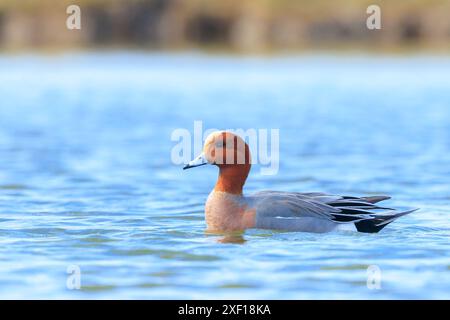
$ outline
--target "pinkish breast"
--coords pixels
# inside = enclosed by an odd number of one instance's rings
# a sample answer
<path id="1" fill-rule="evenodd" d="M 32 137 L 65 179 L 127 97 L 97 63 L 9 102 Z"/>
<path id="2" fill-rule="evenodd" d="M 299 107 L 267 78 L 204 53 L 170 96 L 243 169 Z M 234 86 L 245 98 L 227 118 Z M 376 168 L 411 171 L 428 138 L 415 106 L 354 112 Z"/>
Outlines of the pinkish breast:
<path id="1" fill-rule="evenodd" d="M 255 223 L 255 209 L 248 207 L 243 196 L 229 194 L 224 192 L 213 191 L 210 194 L 205 205 L 205 216 L 207 225 L 209 231 L 239 231 L 254 227 Z"/>

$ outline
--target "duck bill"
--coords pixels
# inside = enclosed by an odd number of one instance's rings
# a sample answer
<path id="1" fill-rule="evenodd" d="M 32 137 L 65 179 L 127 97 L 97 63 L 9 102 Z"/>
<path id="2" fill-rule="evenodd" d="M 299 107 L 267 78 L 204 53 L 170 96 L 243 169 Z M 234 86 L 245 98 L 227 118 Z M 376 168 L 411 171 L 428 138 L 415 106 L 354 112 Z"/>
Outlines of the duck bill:
<path id="1" fill-rule="evenodd" d="M 208 163 L 203 152 L 202 153 L 183 167 L 183 170 L 201 166 L 208 164 Z"/>

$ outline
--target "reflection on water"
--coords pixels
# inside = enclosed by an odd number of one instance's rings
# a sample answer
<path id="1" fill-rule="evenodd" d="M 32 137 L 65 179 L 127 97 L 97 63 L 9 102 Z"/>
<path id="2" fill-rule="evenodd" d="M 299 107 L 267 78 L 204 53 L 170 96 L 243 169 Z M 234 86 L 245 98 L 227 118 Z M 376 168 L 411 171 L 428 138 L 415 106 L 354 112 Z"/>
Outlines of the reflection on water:
<path id="1" fill-rule="evenodd" d="M 337 58 L 329 57 L 241 58 L 115 54 L 91 54 L 57 57 L 0 57 L 0 92 L 2 99 L 0 110 L 0 296 L 12 298 L 397 298 L 449 298 L 450 234 L 449 212 L 450 178 L 447 170 L 450 159 L 450 60 L 442 58 Z M 257 165 L 251 172 L 245 192 L 267 189 L 291 191 L 320 191 L 360 195 L 393 194 L 392 206 L 420 207 L 421 211 L 400 219 L 376 235 L 342 231 L 326 234 L 249 230 L 242 234 L 205 234 L 203 205 L 217 175 L 216 168 L 206 166 L 186 173 L 170 162 L 171 132 L 178 128 L 192 129 L 194 120 L 203 120 L 205 128 L 280 128 L 280 170 L 277 176 L 260 176 Z M 81 290 L 67 290 L 66 285 L 68 265 L 78 265 L 81 270 Z M 382 290 L 368 290 L 367 285 L 367 266 L 377 265 L 381 269 Z"/>
<path id="2" fill-rule="evenodd" d="M 247 241 L 244 238 L 244 234 L 241 232 L 220 233 L 216 233 L 208 231 L 205 234 L 213 236 L 212 235 L 216 236 L 218 244 L 219 243 L 224 243 L 239 244 L 243 244 Z"/>

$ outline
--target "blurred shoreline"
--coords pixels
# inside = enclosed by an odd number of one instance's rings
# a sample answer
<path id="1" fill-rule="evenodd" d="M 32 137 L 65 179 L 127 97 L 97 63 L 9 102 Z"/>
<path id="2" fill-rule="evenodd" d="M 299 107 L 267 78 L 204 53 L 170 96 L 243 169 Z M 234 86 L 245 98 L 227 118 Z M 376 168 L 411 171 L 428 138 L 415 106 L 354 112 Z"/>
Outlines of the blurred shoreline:
<path id="1" fill-rule="evenodd" d="M 311 2 L 303 0 L 231 0 L 227 1 L 181 0 L 132 0 L 128 1 L 84 0 L 77 1 L 57 0 L 34 0 L 22 1 L 0 0 L 0 53 L 17 53 L 31 51 L 50 53 L 85 50 L 114 50 L 119 49 L 155 52 L 181 52 L 198 50 L 209 54 L 264 55 L 295 54 L 322 52 L 378 54 L 404 54 L 429 52 L 433 54 L 450 54 L 450 0 L 376 1 L 381 9 L 382 30 L 369 30 L 366 26 L 367 8 L 374 1 L 358 0 L 338 0 L 334 1 L 318 0 Z M 66 25 L 66 7 L 72 3 L 81 7 L 81 30 L 67 30 Z"/>
<path id="2" fill-rule="evenodd" d="M 56 56 L 100 54 L 109 55 L 119 55 L 123 54 L 155 56 L 163 55 L 172 56 L 193 56 L 243 58 L 279 58 L 284 57 L 289 58 L 318 56 L 349 57 L 386 57 L 391 58 L 440 57 L 450 57 L 450 48 L 447 50 L 442 50 L 406 47 L 404 48 L 395 47 L 388 50 L 369 50 L 368 48 L 316 49 L 291 50 L 287 51 L 277 50 L 253 52 L 238 52 L 231 50 L 224 50 L 194 47 L 175 50 L 159 49 L 148 49 L 136 47 L 94 47 L 82 48 L 78 47 L 64 48 L 58 47 L 48 48 L 18 48 L 6 50 L 0 50 L 0 57 L 17 56 Z"/>

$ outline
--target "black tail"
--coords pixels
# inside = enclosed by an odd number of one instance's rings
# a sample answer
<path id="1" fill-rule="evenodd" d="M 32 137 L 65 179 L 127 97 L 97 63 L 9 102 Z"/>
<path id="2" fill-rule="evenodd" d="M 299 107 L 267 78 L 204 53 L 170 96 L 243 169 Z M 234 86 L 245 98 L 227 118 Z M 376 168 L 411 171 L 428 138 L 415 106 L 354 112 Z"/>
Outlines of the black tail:
<path id="1" fill-rule="evenodd" d="M 372 219 L 362 220 L 354 223 L 356 227 L 359 232 L 368 233 L 377 233 L 381 230 L 386 226 L 398 218 L 418 210 L 417 208 L 412 210 L 396 213 L 397 214 L 379 216 L 379 215 L 374 216 Z"/>
<path id="2" fill-rule="evenodd" d="M 391 198 L 386 196 L 372 196 L 370 197 L 346 197 L 328 202 L 326 203 L 335 208 L 340 209 L 340 212 L 332 213 L 334 221 L 342 223 L 349 223 L 353 222 L 359 232 L 370 233 L 376 233 L 383 229 L 387 225 L 400 217 L 410 213 L 416 211 L 417 209 L 400 212 L 390 208 L 378 206 L 378 203 Z"/>

